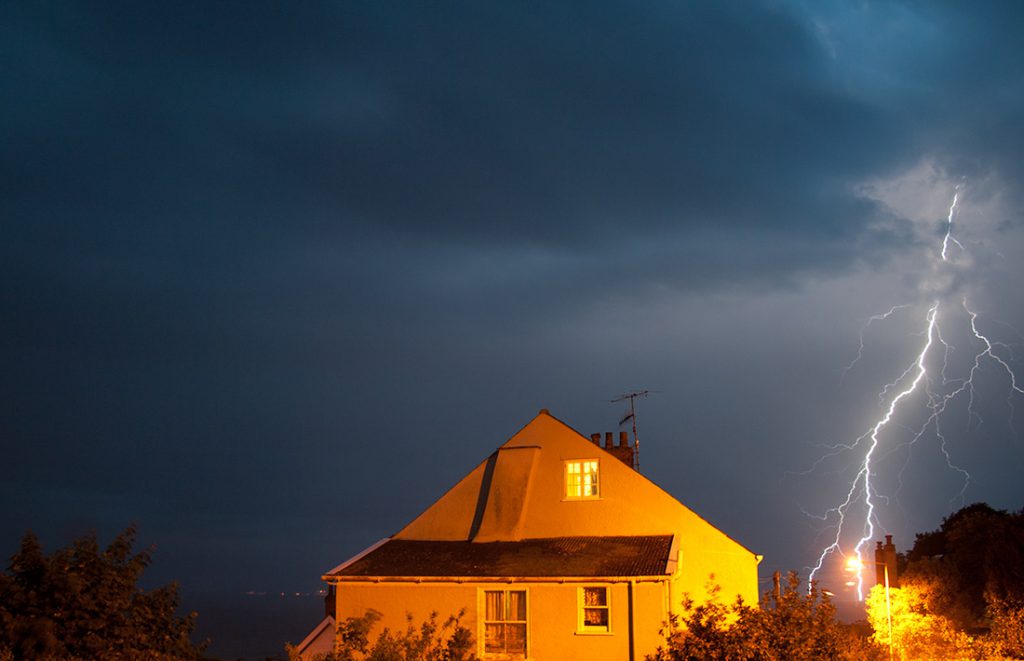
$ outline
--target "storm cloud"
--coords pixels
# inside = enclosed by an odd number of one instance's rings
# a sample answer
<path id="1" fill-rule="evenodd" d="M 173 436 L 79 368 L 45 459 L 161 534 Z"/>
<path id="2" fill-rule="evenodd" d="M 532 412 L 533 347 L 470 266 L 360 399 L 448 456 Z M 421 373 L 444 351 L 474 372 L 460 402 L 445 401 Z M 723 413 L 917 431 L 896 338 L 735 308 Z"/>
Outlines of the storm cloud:
<path id="1" fill-rule="evenodd" d="M 659 391 L 641 403 L 646 474 L 778 568 L 803 568 L 820 548 L 821 530 L 800 511 L 826 507 L 824 487 L 792 476 L 811 463 L 815 445 L 857 437 L 873 415 L 877 391 L 912 351 L 914 324 L 867 340 L 877 356 L 841 382 L 866 318 L 899 303 L 921 302 L 954 186 L 963 186 L 962 239 L 975 262 L 957 267 L 957 291 L 970 291 L 1010 343 L 1021 325 L 1022 201 L 1024 10 L 1017 2 L 547 3 L 6 3 L 0 10 L 1 109 L 0 242 L 1 527 L 8 550 L 29 526 L 52 546 L 94 527 L 106 535 L 138 520 L 143 541 L 158 544 L 153 579 L 179 579 L 188 595 L 315 590 L 321 572 L 402 525 L 544 407 L 584 433 L 614 428 L 621 411 L 606 400 L 637 386 Z M 970 496 L 1008 509 L 1022 506 L 1009 469 L 1022 464 L 1019 414 L 998 408 L 960 449 L 980 477 Z M 905 507 L 901 537 L 932 527 L 951 504 L 944 486 L 928 508 Z M 206 631 L 222 654 L 272 654 L 278 650 L 217 641 L 216 621 Z"/>

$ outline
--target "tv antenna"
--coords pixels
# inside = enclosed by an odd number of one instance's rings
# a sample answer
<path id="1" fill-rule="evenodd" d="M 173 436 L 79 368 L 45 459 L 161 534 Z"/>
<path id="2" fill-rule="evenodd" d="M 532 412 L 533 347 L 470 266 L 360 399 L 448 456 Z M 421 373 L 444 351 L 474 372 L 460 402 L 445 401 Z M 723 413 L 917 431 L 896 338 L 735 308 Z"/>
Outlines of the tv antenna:
<path id="1" fill-rule="evenodd" d="M 643 390 L 633 391 L 625 393 L 609 401 L 615 403 L 629 400 L 629 412 L 619 422 L 619 427 L 628 421 L 632 420 L 632 429 L 634 441 L 634 467 L 639 473 L 640 467 L 639 457 L 640 449 L 640 444 L 637 429 L 637 421 L 635 404 L 636 399 L 648 396 L 652 391 L 643 388 Z"/>

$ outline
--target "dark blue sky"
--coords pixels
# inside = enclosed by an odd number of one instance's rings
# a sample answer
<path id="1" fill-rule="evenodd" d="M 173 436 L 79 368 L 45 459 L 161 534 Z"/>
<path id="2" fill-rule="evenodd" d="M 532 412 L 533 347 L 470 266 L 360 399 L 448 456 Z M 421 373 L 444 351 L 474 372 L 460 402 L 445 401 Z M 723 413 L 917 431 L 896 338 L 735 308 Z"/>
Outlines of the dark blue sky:
<path id="1" fill-rule="evenodd" d="M 135 520 L 143 544 L 157 544 L 153 581 L 177 579 L 198 604 L 247 591 L 315 591 L 320 573 L 404 524 L 544 407 L 585 434 L 614 429 L 622 410 L 606 401 L 631 388 L 658 390 L 640 405 L 644 473 L 765 559 L 762 572 L 811 566 L 830 532 L 812 517 L 839 503 L 852 476 L 848 459 L 803 475 L 830 443 L 851 443 L 878 419 L 880 390 L 913 362 L 928 304 L 942 297 L 944 331 L 964 361 L 977 350 L 959 302 L 965 295 L 1012 368 L 1024 373 L 1024 258 L 1024 44 L 1024 8 L 1017 2 L 765 2 L 550 3 L 110 3 L 8 2 L 0 6 L 0 219 L 0 551 L 9 556 L 28 527 L 51 548 L 93 528 L 105 539 Z M 909 411 L 885 442 L 880 523 L 904 547 L 966 499 L 1014 510 L 1022 506 L 1024 399 L 991 361 L 978 373 L 977 418 L 952 408 L 942 430 L 955 461 L 973 476 L 963 497 L 961 474 L 945 467 L 931 431 L 909 450 L 900 445 L 921 418 Z M 954 232 L 964 247 L 953 265 L 935 264 L 955 186 L 962 195 Z M 866 319 L 899 303 L 915 306 L 868 330 L 863 360 L 842 379 Z"/>

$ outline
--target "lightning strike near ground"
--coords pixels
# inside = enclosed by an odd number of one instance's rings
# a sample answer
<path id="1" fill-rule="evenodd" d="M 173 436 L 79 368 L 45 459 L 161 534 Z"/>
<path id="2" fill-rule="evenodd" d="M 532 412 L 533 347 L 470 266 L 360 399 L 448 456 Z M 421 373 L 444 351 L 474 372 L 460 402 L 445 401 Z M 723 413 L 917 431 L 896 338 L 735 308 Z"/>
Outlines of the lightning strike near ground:
<path id="1" fill-rule="evenodd" d="M 843 453 L 853 457 L 850 470 L 853 474 L 840 502 L 814 518 L 827 524 L 828 540 L 809 576 L 809 582 L 813 582 L 829 560 L 842 560 L 857 572 L 846 585 L 856 587 L 857 600 L 863 600 L 865 588 L 863 573 L 867 551 L 878 533 L 886 532 L 880 521 L 879 510 L 896 493 L 885 496 L 875 482 L 880 463 L 898 448 L 908 449 L 924 439 L 933 437 L 947 468 L 959 477 L 961 487 L 953 497 L 962 503 L 972 478 L 969 471 L 954 462 L 943 421 L 954 402 L 964 400 L 968 422 L 979 427 L 983 421 L 976 405 L 976 378 L 983 368 L 995 373 L 1003 380 L 1012 419 L 1013 399 L 1024 395 L 1024 389 L 1013 368 L 1013 360 L 1009 345 L 991 340 L 980 327 L 979 318 L 964 295 L 952 296 L 949 292 L 917 306 L 907 304 L 893 306 L 888 311 L 872 316 L 862 327 L 856 356 L 843 371 L 843 378 L 861 362 L 865 352 L 865 334 L 873 324 L 886 322 L 898 312 L 920 308 L 920 343 L 914 357 L 891 382 L 883 386 L 879 392 L 880 414 L 854 442 L 834 446 L 827 458 Z M 966 253 L 965 246 L 953 236 L 961 195 L 958 185 L 948 210 L 943 238 L 934 265 L 945 272 L 958 270 L 957 257 Z M 970 341 L 968 367 L 959 376 L 951 366 L 951 356 L 960 348 L 943 338 L 942 324 L 965 324 L 961 330 Z M 921 422 L 913 424 L 899 421 L 904 417 L 913 418 L 914 413 Z M 904 465 L 897 473 L 902 485 Z"/>

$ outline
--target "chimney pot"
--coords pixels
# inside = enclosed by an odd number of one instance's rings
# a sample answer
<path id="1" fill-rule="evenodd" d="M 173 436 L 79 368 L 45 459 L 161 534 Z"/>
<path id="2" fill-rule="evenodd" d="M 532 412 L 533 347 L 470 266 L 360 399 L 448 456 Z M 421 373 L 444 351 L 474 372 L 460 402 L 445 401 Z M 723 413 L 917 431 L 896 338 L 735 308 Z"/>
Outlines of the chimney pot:
<path id="1" fill-rule="evenodd" d="M 590 437 L 592 442 L 599 447 L 600 447 L 601 434 L 600 432 L 596 433 L 592 433 Z"/>
<path id="2" fill-rule="evenodd" d="M 614 445 L 614 440 L 612 432 L 605 432 L 605 449 L 611 449 Z"/>
<path id="3" fill-rule="evenodd" d="M 624 431 L 619 431 L 619 447 L 629 447 L 629 443 L 628 432 Z"/>

